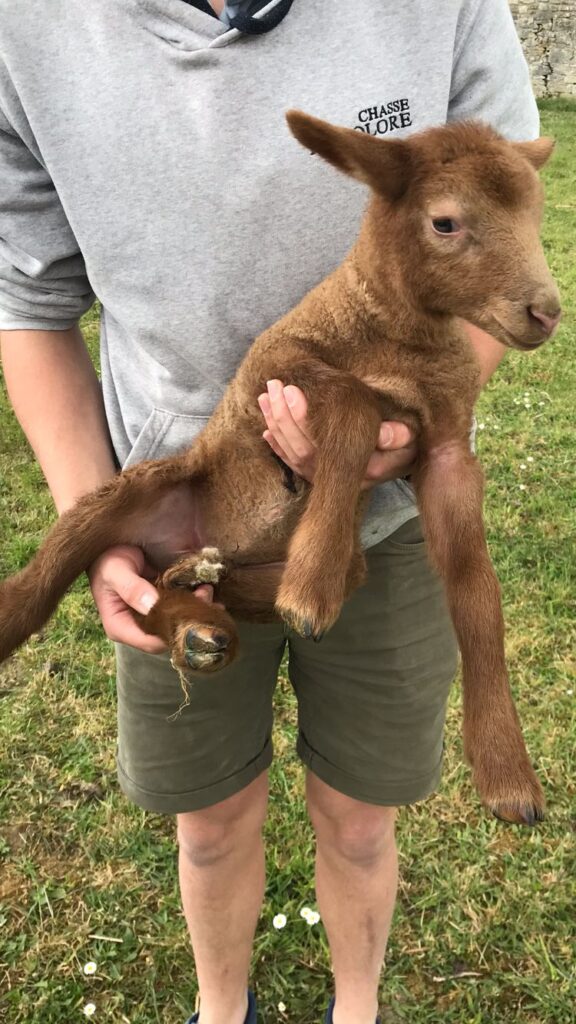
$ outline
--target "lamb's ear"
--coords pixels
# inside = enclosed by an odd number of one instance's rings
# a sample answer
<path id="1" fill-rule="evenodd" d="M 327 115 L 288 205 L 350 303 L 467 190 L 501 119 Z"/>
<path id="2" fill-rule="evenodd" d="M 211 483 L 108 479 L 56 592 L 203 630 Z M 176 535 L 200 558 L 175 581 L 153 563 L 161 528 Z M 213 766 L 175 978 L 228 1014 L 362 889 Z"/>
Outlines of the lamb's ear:
<path id="1" fill-rule="evenodd" d="M 369 185 L 391 199 L 398 199 L 408 187 L 410 169 L 410 145 L 402 140 L 385 140 L 376 138 L 358 130 L 335 126 L 329 123 L 292 109 L 286 115 L 290 130 L 300 143 L 342 171 Z"/>
<path id="2" fill-rule="evenodd" d="M 537 170 L 543 167 L 550 157 L 555 147 L 555 140 L 549 137 L 541 137 L 535 140 L 526 142 L 513 143 L 514 148 L 531 163 L 533 167 Z"/>

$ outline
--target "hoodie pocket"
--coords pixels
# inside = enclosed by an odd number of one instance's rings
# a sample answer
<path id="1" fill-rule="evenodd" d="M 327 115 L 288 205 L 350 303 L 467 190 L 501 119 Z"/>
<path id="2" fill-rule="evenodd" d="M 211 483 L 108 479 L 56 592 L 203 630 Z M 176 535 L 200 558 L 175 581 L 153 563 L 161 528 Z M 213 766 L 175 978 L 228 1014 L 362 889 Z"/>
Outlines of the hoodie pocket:
<path id="1" fill-rule="evenodd" d="M 209 420 L 208 416 L 193 416 L 176 414 L 161 409 L 153 408 L 142 428 L 124 464 L 124 469 L 147 459 L 158 459 L 171 456 L 184 450 L 191 445 Z"/>

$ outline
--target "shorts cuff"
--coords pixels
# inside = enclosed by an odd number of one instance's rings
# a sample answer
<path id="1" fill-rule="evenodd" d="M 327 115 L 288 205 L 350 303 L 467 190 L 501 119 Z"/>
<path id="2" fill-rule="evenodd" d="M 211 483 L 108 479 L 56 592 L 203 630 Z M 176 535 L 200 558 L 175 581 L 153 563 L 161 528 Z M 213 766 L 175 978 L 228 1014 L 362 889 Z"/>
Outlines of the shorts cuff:
<path id="1" fill-rule="evenodd" d="M 203 809 L 214 805 L 234 795 L 245 788 L 270 766 L 273 756 L 273 742 L 269 739 L 260 754 L 241 770 L 209 786 L 177 793 L 152 792 L 141 787 L 126 774 L 118 758 L 117 769 L 119 785 L 123 793 L 132 801 L 145 810 L 156 813 L 173 815 Z"/>
<path id="2" fill-rule="evenodd" d="M 340 793 L 362 802 L 382 806 L 403 806 L 415 803 L 429 797 L 438 787 L 442 772 L 442 759 L 432 772 L 412 779 L 393 781 L 363 780 L 340 769 L 328 761 L 310 747 L 302 733 L 300 733 L 297 742 L 297 752 L 302 762 L 322 781 Z"/>

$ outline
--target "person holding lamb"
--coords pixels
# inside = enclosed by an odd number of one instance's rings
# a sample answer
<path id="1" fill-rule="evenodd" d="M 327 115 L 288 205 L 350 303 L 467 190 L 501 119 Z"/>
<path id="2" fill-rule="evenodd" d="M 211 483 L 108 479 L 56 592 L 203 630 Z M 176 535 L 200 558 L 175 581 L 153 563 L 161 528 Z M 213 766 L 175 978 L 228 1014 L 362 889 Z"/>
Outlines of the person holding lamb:
<path id="1" fill-rule="evenodd" d="M 0 0 L 0 333 L 4 371 L 11 399 L 61 513 L 123 468 L 179 452 L 200 432 L 255 337 L 285 314 L 342 261 L 358 232 L 366 192 L 304 154 L 288 135 L 285 110 L 296 107 L 365 135 L 399 139 L 442 123 L 479 118 L 513 141 L 535 140 L 540 130 L 528 73 L 506 0 L 381 0 L 239 0 L 104 0 L 88 6 L 80 0 Z M 414 435 L 405 423 L 383 422 L 364 477 L 370 496 L 361 531 L 369 574 L 320 645 L 278 624 L 242 627 L 243 658 L 194 691 L 190 704 L 174 719 L 181 686 L 160 641 L 139 629 L 130 610 L 146 614 L 157 599 L 153 575 L 194 543 L 187 521 L 170 510 L 146 556 L 138 545 L 113 546 L 92 565 L 89 578 L 106 633 L 118 646 L 118 773 L 122 790 L 143 809 L 175 816 L 179 848 L 180 887 L 197 970 L 201 1024 L 254 1024 L 257 1009 L 248 982 L 252 943 L 265 884 L 262 826 L 266 816 L 274 688 L 281 658 L 288 647 L 290 677 L 299 701 L 298 753 L 306 769 L 306 799 L 317 842 L 316 892 L 330 946 L 335 990 L 327 1011 L 328 1024 L 373 1024 L 378 1012 L 378 988 L 397 891 L 395 824 L 398 807 L 426 798 L 440 783 L 445 706 L 456 663 L 456 646 L 441 585 L 428 563 L 409 473 L 416 451 Z M 263 437 L 289 473 L 314 482 L 315 459 L 305 395 L 289 381 L 270 379 L 260 398 Z M 101 385 L 96 378 L 77 322 L 97 298 L 101 305 Z M 504 349 L 489 333 L 467 326 L 484 384 L 499 363 Z"/>

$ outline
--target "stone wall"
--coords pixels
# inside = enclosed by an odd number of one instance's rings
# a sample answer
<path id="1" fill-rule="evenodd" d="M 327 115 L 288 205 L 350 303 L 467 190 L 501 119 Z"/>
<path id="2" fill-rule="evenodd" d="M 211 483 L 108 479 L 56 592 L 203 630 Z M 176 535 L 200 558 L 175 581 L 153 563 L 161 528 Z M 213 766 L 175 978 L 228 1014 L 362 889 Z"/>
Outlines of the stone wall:
<path id="1" fill-rule="evenodd" d="M 533 86 L 537 96 L 576 96 L 576 0 L 510 0 L 510 5 L 527 60 L 531 70 Z"/>

